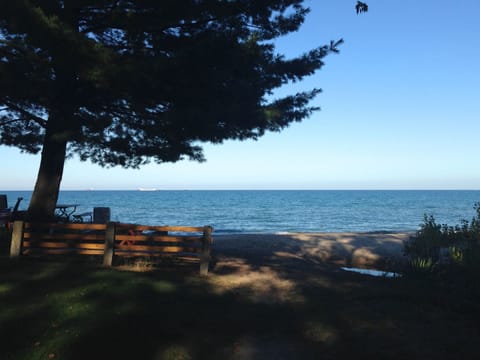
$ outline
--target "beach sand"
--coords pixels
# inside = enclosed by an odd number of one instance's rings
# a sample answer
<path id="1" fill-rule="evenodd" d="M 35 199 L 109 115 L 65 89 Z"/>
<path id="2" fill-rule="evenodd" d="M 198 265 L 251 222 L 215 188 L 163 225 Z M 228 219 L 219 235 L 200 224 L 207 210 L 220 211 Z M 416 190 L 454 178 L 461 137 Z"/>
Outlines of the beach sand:
<path id="1" fill-rule="evenodd" d="M 352 278 L 365 277 L 364 281 L 369 281 L 370 276 L 356 274 L 340 269 L 346 267 L 394 271 L 398 270 L 404 261 L 403 248 L 404 243 L 409 240 L 413 233 L 391 233 L 376 232 L 372 233 L 309 233 L 214 235 L 212 249 L 212 259 L 210 266 L 208 280 L 213 289 L 219 293 L 230 293 L 246 296 L 250 301 L 266 303 L 300 302 L 304 301 L 302 294 L 308 286 L 333 287 Z"/>
<path id="2" fill-rule="evenodd" d="M 303 259 L 305 261 L 320 262 L 342 266 L 365 268 L 378 268 L 382 269 L 390 265 L 404 261 L 403 248 L 404 244 L 414 233 L 377 232 L 363 233 L 297 233 L 275 234 L 256 234 L 222 235 L 214 236 L 213 254 L 220 258 L 231 256 L 247 258 L 251 260 L 265 260 L 286 257 Z"/>

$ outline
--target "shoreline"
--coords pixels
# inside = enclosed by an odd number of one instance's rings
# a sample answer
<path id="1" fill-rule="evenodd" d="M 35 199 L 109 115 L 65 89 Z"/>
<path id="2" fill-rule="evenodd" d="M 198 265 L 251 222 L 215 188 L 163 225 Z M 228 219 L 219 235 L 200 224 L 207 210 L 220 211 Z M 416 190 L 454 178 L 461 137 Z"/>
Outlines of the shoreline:
<path id="1" fill-rule="evenodd" d="M 219 236 L 233 236 L 254 235 L 258 236 L 269 235 L 282 235 L 307 234 L 312 234 L 316 235 L 323 234 L 339 234 L 343 233 L 362 234 L 404 234 L 409 233 L 414 234 L 419 229 L 414 229 L 406 230 L 408 229 L 396 230 L 330 230 L 332 231 L 327 230 L 311 231 L 307 230 L 281 231 L 254 231 L 250 232 L 246 231 L 237 231 L 239 232 L 228 230 L 217 230 L 213 225 L 209 225 L 214 228 L 214 235 Z"/>

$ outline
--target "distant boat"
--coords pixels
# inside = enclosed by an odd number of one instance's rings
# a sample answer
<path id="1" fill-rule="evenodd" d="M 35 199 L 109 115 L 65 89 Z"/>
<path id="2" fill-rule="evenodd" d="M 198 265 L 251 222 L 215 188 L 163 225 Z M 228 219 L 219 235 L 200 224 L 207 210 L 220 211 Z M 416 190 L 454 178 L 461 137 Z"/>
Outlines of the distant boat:
<path id="1" fill-rule="evenodd" d="M 157 191 L 157 189 L 155 188 L 138 188 L 138 191 Z"/>

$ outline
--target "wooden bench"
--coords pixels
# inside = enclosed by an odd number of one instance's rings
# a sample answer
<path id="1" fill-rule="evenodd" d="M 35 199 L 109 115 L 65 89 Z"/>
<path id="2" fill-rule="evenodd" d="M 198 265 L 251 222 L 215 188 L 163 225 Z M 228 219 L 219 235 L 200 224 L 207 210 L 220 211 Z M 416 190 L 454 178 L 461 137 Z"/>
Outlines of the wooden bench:
<path id="1" fill-rule="evenodd" d="M 59 255 L 63 254 L 82 255 L 96 255 L 103 256 L 103 265 L 112 266 L 114 256 L 123 257 L 173 257 L 180 260 L 191 261 L 196 261 L 200 263 L 200 273 L 204 275 L 208 274 L 208 269 L 213 228 L 209 226 L 199 227 L 167 226 L 151 226 L 132 224 L 123 224 L 111 222 L 106 224 L 76 223 L 30 223 L 16 220 L 13 225 L 12 239 L 10 253 L 11 257 L 34 255 Z"/>

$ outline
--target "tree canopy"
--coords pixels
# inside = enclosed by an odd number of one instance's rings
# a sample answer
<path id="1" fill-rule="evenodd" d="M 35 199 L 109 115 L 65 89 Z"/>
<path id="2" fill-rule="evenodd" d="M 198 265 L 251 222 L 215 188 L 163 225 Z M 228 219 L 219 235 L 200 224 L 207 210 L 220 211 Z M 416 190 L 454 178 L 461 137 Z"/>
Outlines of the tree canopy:
<path id="1" fill-rule="evenodd" d="M 323 66 L 322 59 L 331 52 L 336 52 L 341 40 L 317 47 L 290 60 L 275 51 L 274 39 L 299 29 L 309 11 L 302 0 L 223 1 L 219 0 L 0 0 L 0 144 L 17 147 L 26 152 L 35 153 L 42 151 L 40 170 L 29 210 L 36 217 L 53 213 L 62 176 L 65 157 L 75 155 L 103 166 L 137 167 L 148 162 L 174 162 L 184 158 L 203 161 L 201 142 L 220 143 L 227 139 L 256 139 L 267 131 L 279 131 L 295 121 L 300 121 L 317 109 L 311 103 L 319 88 L 274 99 L 274 91 L 286 84 L 302 80 Z"/>

